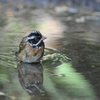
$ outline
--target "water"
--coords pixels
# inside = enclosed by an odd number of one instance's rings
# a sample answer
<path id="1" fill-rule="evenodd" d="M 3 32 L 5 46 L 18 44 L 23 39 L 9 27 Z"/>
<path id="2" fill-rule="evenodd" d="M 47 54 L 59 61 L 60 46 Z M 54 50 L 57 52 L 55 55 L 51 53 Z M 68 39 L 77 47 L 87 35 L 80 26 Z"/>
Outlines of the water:
<path id="1" fill-rule="evenodd" d="M 100 63 L 99 62 L 100 54 L 99 35 L 100 37 L 99 30 L 99 26 L 100 26 L 99 22 L 100 20 L 95 19 L 85 19 L 85 21 L 81 21 L 81 17 L 84 17 L 83 15 L 68 15 L 64 13 L 62 14 L 55 14 L 50 11 L 50 13 L 49 13 L 42 11 L 38 11 L 38 9 L 35 13 L 35 20 L 36 20 L 38 25 L 37 25 L 36 29 L 39 29 L 47 39 L 45 42 L 46 46 L 46 48 L 51 48 L 46 50 L 45 49 L 45 54 L 42 66 L 43 68 L 43 77 L 39 77 L 44 79 L 43 80 L 43 85 L 46 92 L 45 95 L 31 96 L 24 90 L 20 84 L 18 77 L 17 64 L 16 60 L 15 55 L 16 50 L 18 50 L 18 46 L 22 37 L 27 33 L 24 32 L 28 32 L 32 30 L 33 30 L 34 22 L 30 24 L 31 23 L 23 23 L 23 21 L 19 18 L 12 18 L 14 17 L 9 18 L 7 25 L 1 30 L 0 35 L 0 84 L 0 92 L 4 93 L 3 97 L 12 100 L 56 100 L 54 99 L 63 100 L 96 100 L 100 95 L 100 90 L 99 73 L 100 69 L 99 67 Z M 70 17 L 71 20 L 66 20 Z M 86 18 L 89 16 L 85 16 L 85 17 Z M 2 97 L 3 96 L 0 96 L 1 99 Z"/>

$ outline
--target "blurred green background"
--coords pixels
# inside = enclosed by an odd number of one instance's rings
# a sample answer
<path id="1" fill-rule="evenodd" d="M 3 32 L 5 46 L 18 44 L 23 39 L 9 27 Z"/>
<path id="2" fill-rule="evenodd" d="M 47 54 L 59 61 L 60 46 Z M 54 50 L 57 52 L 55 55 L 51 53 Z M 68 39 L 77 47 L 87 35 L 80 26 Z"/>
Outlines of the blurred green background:
<path id="1" fill-rule="evenodd" d="M 58 99 L 59 100 L 99 100 L 100 96 L 100 11 L 100 0 L 41 0 L 0 0 L 0 100 L 54 100 Z M 45 54 L 43 59 L 44 79 L 43 85 L 48 94 L 41 96 L 36 96 L 32 97 L 27 94 L 22 88 L 18 80 L 17 65 L 15 53 L 18 49 L 18 46 L 23 36 L 27 35 L 27 34 L 34 30 L 39 30 L 43 35 L 47 37 L 45 41 L 46 47 L 49 50 L 45 50 Z"/>

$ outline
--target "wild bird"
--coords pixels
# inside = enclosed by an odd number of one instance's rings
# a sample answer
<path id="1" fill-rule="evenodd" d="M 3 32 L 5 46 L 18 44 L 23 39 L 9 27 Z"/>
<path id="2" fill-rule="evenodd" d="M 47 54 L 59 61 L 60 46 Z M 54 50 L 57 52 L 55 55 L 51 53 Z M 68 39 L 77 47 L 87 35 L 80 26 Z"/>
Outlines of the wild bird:
<path id="1" fill-rule="evenodd" d="M 30 63 L 32 64 L 29 63 L 19 62 L 17 66 L 18 70 L 18 75 L 21 86 L 25 89 L 26 93 L 27 92 L 31 95 L 35 95 L 44 94 L 43 83 L 43 69 L 41 63 Z"/>
<path id="2" fill-rule="evenodd" d="M 45 45 L 43 41 L 43 40 L 47 38 L 45 37 L 38 31 L 34 31 L 32 32 L 28 35 L 29 36 L 24 37 L 20 43 L 19 48 L 19 50 L 16 54 L 18 62 L 19 61 L 20 61 L 28 63 L 33 63 L 40 62 L 41 58 L 42 59 L 44 52 Z"/>

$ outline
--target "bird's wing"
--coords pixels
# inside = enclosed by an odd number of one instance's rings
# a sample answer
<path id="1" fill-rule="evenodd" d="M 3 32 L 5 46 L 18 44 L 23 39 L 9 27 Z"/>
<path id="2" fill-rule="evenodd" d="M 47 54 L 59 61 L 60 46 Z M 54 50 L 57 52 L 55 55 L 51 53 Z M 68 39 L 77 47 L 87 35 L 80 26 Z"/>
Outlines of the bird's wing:
<path id="1" fill-rule="evenodd" d="M 24 37 L 20 43 L 19 45 L 19 49 L 18 53 L 19 53 L 24 49 L 26 45 L 26 40 L 25 42 L 26 37 Z"/>

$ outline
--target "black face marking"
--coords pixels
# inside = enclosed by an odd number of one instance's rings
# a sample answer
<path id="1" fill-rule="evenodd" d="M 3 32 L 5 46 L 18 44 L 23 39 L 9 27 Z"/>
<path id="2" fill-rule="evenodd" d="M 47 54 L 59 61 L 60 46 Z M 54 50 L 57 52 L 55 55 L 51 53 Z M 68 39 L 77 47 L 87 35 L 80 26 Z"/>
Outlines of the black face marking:
<path id="1" fill-rule="evenodd" d="M 30 37 L 34 36 L 37 37 L 42 37 L 42 34 L 38 31 L 36 31 L 31 33 L 27 36 Z"/>
<path id="2" fill-rule="evenodd" d="M 42 34 L 40 32 L 36 31 L 31 33 L 28 35 L 28 40 L 27 41 L 31 44 L 33 45 L 33 49 L 34 47 L 33 43 L 34 44 L 37 44 L 41 39 L 42 38 Z M 38 45 L 38 47 L 42 45 L 43 41 L 41 41 Z M 34 38 L 31 38 L 32 37 Z"/>

